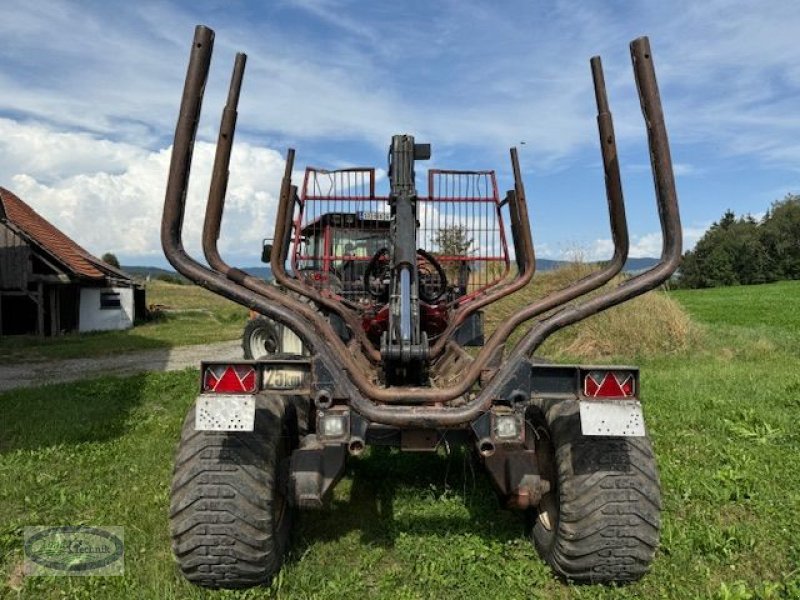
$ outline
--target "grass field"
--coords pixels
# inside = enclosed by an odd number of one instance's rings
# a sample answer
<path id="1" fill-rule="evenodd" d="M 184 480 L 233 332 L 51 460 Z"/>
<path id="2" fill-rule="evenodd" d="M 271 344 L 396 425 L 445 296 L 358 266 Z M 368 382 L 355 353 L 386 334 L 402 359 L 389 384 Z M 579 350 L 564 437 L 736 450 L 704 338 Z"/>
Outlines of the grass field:
<path id="1" fill-rule="evenodd" d="M 162 315 L 152 321 L 141 324 L 129 330 L 65 335 L 58 337 L 12 336 L 0 337 L 0 358 L 3 362 L 99 356 L 108 354 L 213 342 L 234 339 L 241 335 L 248 312 L 234 303 L 194 285 L 179 285 L 158 281 L 152 281 L 147 283 L 147 302 L 165 307 Z"/>
<path id="2" fill-rule="evenodd" d="M 433 456 L 375 452 L 349 463 L 347 477 L 337 489 L 329 511 L 301 514 L 288 561 L 270 589 L 215 593 L 192 587 L 177 575 L 169 550 L 167 511 L 172 454 L 183 416 L 194 397 L 197 373 L 191 371 L 92 381 L 0 394 L 0 595 L 28 598 L 472 598 L 702 598 L 739 599 L 800 598 L 800 340 L 800 282 L 753 287 L 671 293 L 699 323 L 689 346 L 639 358 L 646 417 L 660 465 L 664 505 L 661 547 L 650 574 L 629 587 L 570 586 L 554 578 L 527 541 L 523 516 L 499 509 L 486 478 L 461 451 Z M 125 526 L 126 561 L 124 577 L 25 578 L 20 574 L 22 526 L 80 524 Z"/>
<path id="3" fill-rule="evenodd" d="M 695 290 L 676 290 L 670 294 L 689 309 L 696 320 L 712 324 L 740 326 L 751 328 L 771 328 L 773 332 L 799 333 L 800 329 L 800 287 L 796 281 L 785 281 L 771 284 Z"/>

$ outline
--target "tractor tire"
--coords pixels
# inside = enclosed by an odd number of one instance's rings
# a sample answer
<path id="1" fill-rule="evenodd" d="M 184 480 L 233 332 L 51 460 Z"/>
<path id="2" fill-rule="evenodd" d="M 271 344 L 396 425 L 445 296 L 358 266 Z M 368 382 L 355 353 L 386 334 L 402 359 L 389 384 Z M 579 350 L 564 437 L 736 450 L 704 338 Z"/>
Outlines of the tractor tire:
<path id="1" fill-rule="evenodd" d="M 244 358 L 248 360 L 256 360 L 268 355 L 274 354 L 279 352 L 281 347 L 281 343 L 275 323 L 264 317 L 256 317 L 248 321 L 245 327 L 242 340 Z"/>
<path id="2" fill-rule="evenodd" d="M 185 420 L 175 462 L 171 492 L 170 521 L 173 552 L 183 575 L 193 583 L 208 588 L 239 588 L 268 584 L 281 567 L 291 527 L 292 515 L 285 489 L 288 479 L 289 456 L 295 444 L 291 410 L 280 398 L 257 396 L 254 432 L 221 432 L 195 431 L 195 410 L 193 405 Z"/>
<path id="3" fill-rule="evenodd" d="M 582 435 L 578 402 L 574 400 L 545 401 L 529 412 L 529 419 L 534 425 L 543 476 L 551 481 L 551 492 L 545 495 L 533 515 L 535 519 L 531 532 L 532 540 L 539 554 L 560 577 L 579 583 L 626 583 L 640 579 L 647 571 L 654 557 L 659 541 L 661 500 L 656 461 L 648 437 L 599 437 Z"/>

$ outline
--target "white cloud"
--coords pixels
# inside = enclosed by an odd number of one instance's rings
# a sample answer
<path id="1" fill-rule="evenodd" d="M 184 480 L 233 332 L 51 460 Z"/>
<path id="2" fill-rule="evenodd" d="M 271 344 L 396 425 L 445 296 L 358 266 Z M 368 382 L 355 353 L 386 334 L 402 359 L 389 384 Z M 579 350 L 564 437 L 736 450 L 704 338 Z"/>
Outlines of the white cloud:
<path id="1" fill-rule="evenodd" d="M 660 257 L 662 249 L 662 232 L 652 232 L 645 234 L 632 236 L 629 248 L 629 258 Z M 594 241 L 591 245 L 584 249 L 583 253 L 585 258 L 593 261 L 610 259 L 613 254 L 614 245 L 610 238 L 602 238 Z M 710 222 L 699 226 L 683 227 L 683 247 L 684 251 L 692 249 L 711 224 Z M 567 258 L 567 253 L 562 252 L 562 257 Z"/>
<path id="2" fill-rule="evenodd" d="M 705 233 L 712 223 L 708 222 L 697 226 L 687 227 L 683 227 L 683 242 L 684 250 L 691 250 Z"/>
<path id="3" fill-rule="evenodd" d="M 6 134 L 0 138 L 3 178 L 11 181 L 9 188 L 46 218 L 89 250 L 98 254 L 109 251 L 122 255 L 145 257 L 160 257 L 160 224 L 171 148 L 147 152 L 124 144 L 95 139 L 85 134 L 63 134 L 51 132 L 39 125 L 16 125 L 2 122 Z M 258 257 L 262 238 L 271 236 L 278 191 L 284 167 L 283 156 L 271 149 L 240 143 L 232 153 L 231 173 L 220 241 L 221 252 Z M 185 216 L 184 240 L 188 250 L 199 256 L 199 244 L 214 153 L 214 145 L 200 141 L 196 146 Z M 82 164 L 85 157 L 92 157 L 92 169 Z M 23 160 L 36 148 L 36 160 Z M 19 169 L 10 170 L 18 158 Z"/>
<path id="4" fill-rule="evenodd" d="M 643 139 L 643 130 L 624 41 L 642 32 L 651 32 L 672 139 L 695 142 L 721 141 L 724 153 L 749 153 L 786 164 L 796 163 L 800 148 L 794 98 L 800 85 L 794 33 L 800 23 L 800 5 L 794 2 L 772 3 L 768 11 L 756 3 L 732 6 L 724 1 L 632 6 L 623 19 L 607 6 L 561 1 L 542 5 L 527 3 L 502 11 L 468 0 L 433 5 L 420 10 L 398 5 L 392 10 L 331 0 L 295 0 L 274 10 L 300 12 L 301 23 L 317 21 L 328 30 L 292 33 L 277 19 L 244 19 L 233 10 L 225 17 L 202 9 L 150 3 L 112 4 L 110 8 L 90 10 L 51 0 L 34 3 L 9 0 L 0 9 L 0 33 L 3 37 L 0 110 L 18 111 L 65 126 L 80 127 L 112 137 L 151 143 L 172 126 L 193 23 L 212 16 L 218 31 L 208 105 L 218 111 L 234 50 L 245 50 L 251 55 L 242 103 L 244 127 L 261 134 L 314 138 L 360 139 L 382 147 L 391 131 L 414 130 L 440 144 L 505 147 L 524 139 L 529 142 L 528 158 L 539 166 L 553 166 L 579 149 L 595 146 L 591 84 L 585 58 L 602 52 L 620 141 Z M 413 22 L 398 35 L 398 23 Z"/>
<path id="5" fill-rule="evenodd" d="M 265 5 L 262 11 L 219 10 L 200 4 L 108 2 L 87 7 L 56 0 L 0 2 L 0 88 L 0 186 L 13 187 L 96 252 L 121 247 L 159 255 L 158 226 L 167 163 L 166 147 L 174 126 L 192 29 L 196 22 L 208 22 L 217 30 L 216 49 L 199 134 L 191 206 L 187 214 L 188 242 L 194 245 L 203 211 L 204 186 L 211 164 L 209 140 L 214 139 L 235 50 L 250 54 L 242 96 L 232 181 L 221 246 L 231 252 L 257 252 L 259 238 L 268 235 L 281 158 L 265 147 L 299 143 L 304 160 L 330 166 L 370 157 L 381 156 L 391 134 L 407 130 L 434 144 L 437 161 L 466 168 L 507 165 L 506 148 L 524 140 L 523 171 L 546 175 L 566 167 L 598 168 L 594 107 L 587 57 L 602 53 L 623 168 L 634 175 L 644 156 L 645 135 L 625 42 L 644 32 L 651 36 L 678 175 L 712 182 L 719 157 L 743 155 L 755 171 L 765 164 L 796 170 L 800 164 L 800 129 L 795 99 L 800 93 L 800 66 L 794 34 L 800 24 L 800 2 L 774 2 L 767 11 L 758 3 L 731 4 L 726 0 L 630 5 L 623 14 L 609 5 L 559 0 L 498 8 L 473 0 L 417 5 L 366 3 L 356 6 L 346 0 L 302 0 Z M 631 256 L 659 253 L 660 235 L 653 233 L 632 237 Z M 610 240 L 597 238 L 586 253 L 599 259 L 611 256 Z M 541 235 L 553 246 L 564 230 Z M 651 221 L 630 226 L 645 231 L 658 227 Z M 585 240 L 605 233 L 600 230 L 581 234 Z M 225 231 L 235 231 L 235 241 L 226 242 Z M 691 218 L 706 219 L 697 209 Z M 708 212 L 721 212 L 709 202 Z"/>
<path id="6" fill-rule="evenodd" d="M 42 181 L 50 182 L 81 174 L 89 175 L 97 172 L 122 173 L 129 165 L 147 156 L 147 151 L 134 145 L 100 139 L 85 133 L 54 131 L 40 123 L 22 124 L 12 120 L 0 118 L 0 181 L 6 181 L 15 174 L 28 174 Z"/>
<path id="7" fill-rule="evenodd" d="M 609 92 L 621 144 L 645 139 L 624 42 L 642 32 L 651 33 L 672 140 L 715 144 L 722 154 L 750 154 L 767 161 L 796 166 L 800 152 L 800 133 L 794 100 L 800 88 L 794 31 L 800 23 L 800 3 L 775 2 L 766 10 L 755 2 L 735 7 L 724 1 L 632 6 L 623 19 L 607 6 L 561 1 L 541 5 L 528 3 L 501 11 L 467 0 L 414 8 L 398 5 L 391 10 L 335 0 L 297 0 L 277 6 L 269 17 L 245 19 L 233 11 L 223 16 L 197 7 L 150 3 L 116 4 L 91 10 L 52 0 L 34 3 L 9 0 L 0 9 L 2 111 L 18 112 L 65 127 L 75 127 L 153 147 L 162 144 L 174 121 L 192 25 L 212 17 L 218 34 L 207 103 L 216 121 L 235 49 L 251 55 L 242 98 L 242 128 L 256 135 L 361 140 L 382 148 L 393 131 L 415 131 L 436 143 L 440 152 L 450 145 L 503 149 L 524 139 L 528 142 L 526 161 L 543 169 L 561 165 L 579 150 L 596 147 L 590 77 L 585 59 L 596 52 L 604 55 Z M 279 20 L 291 12 L 303 24 L 318 23 L 298 36 Z M 201 135 L 214 136 L 203 121 Z M 397 35 L 399 23 L 414 23 Z"/>

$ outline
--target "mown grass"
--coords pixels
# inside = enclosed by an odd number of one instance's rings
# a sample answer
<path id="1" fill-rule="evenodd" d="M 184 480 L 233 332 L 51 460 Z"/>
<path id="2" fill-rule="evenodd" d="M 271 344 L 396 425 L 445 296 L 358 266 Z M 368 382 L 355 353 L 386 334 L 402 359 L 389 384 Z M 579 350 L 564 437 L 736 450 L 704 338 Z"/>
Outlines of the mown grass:
<path id="1" fill-rule="evenodd" d="M 694 290 L 675 290 L 669 294 L 689 309 L 695 319 L 706 323 L 742 326 L 750 328 L 764 326 L 780 330 L 800 331 L 800 281 L 784 281 L 770 284 Z"/>
<path id="2" fill-rule="evenodd" d="M 714 291 L 712 311 L 705 302 L 708 293 L 682 292 L 671 295 L 701 321 L 697 338 L 688 348 L 646 355 L 640 363 L 646 416 L 660 465 L 664 505 L 661 547 L 651 571 L 642 581 L 626 587 L 572 586 L 555 579 L 527 542 L 523 515 L 499 509 L 486 478 L 462 450 L 446 455 L 400 455 L 394 452 L 373 452 L 348 464 L 348 475 L 338 488 L 328 511 L 302 513 L 287 562 L 271 588 L 234 592 L 206 592 L 184 582 L 175 570 L 169 548 L 167 513 L 172 453 L 184 413 L 193 400 L 196 383 L 195 371 L 100 380 L 0 394 L 0 507 L 0 594 L 30 598 L 472 598 L 800 598 L 800 433 L 800 332 L 797 312 L 764 328 L 761 311 L 740 305 L 741 288 Z M 124 577 L 23 578 L 19 574 L 22 526 L 80 524 L 125 526 L 126 572 Z M 783 286 L 779 296 L 793 295 L 796 303 L 800 284 Z M 773 286 L 746 289 L 748 294 L 774 294 Z M 741 311 L 752 316 L 732 325 L 730 313 Z M 623 353 L 613 358 L 626 363 L 632 357 Z"/>
<path id="3" fill-rule="evenodd" d="M 14 336 L 0 337 L 0 360 L 6 362 L 99 356 L 134 351 L 214 342 L 235 339 L 241 335 L 247 314 L 245 309 L 223 298 L 194 285 L 179 285 L 158 281 L 147 283 L 147 302 L 162 307 L 155 319 L 124 331 L 73 333 L 58 337 Z"/>

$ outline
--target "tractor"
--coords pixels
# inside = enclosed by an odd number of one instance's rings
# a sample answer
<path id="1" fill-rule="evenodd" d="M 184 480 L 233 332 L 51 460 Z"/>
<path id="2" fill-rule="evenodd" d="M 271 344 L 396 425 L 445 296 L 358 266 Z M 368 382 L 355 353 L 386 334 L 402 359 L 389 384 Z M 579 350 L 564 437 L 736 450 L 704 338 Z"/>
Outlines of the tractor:
<path id="1" fill-rule="evenodd" d="M 206 266 L 184 251 L 182 228 L 193 147 L 212 54 L 214 31 L 196 27 L 173 145 L 161 231 L 166 258 L 186 278 L 253 311 L 267 332 L 245 360 L 202 362 L 196 400 L 186 416 L 175 460 L 170 507 L 171 544 L 180 570 L 189 581 L 210 588 L 237 588 L 268 584 L 282 564 L 297 510 L 323 510 L 347 464 L 373 445 L 391 446 L 405 452 L 433 452 L 463 444 L 484 467 L 503 507 L 524 511 L 531 518 L 530 539 L 540 555 L 564 581 L 623 584 L 641 578 L 649 568 L 659 543 L 661 499 L 657 467 L 643 418 L 639 370 L 633 366 L 551 364 L 533 354 L 555 332 L 660 286 L 678 268 L 681 255 L 681 226 L 667 135 L 648 38 L 637 38 L 629 46 L 646 128 L 663 239 L 660 263 L 618 285 L 607 286 L 624 269 L 629 243 L 614 130 L 599 56 L 590 60 L 614 256 L 584 278 L 519 308 L 485 335 L 483 310 L 531 284 L 536 263 L 517 149 L 510 149 L 511 188 L 501 196 L 495 171 L 433 170 L 417 175 L 417 165 L 431 157 L 432 147 L 405 133 L 391 136 L 386 180 L 372 167 L 329 170 L 307 167 L 299 185 L 293 182 L 295 151 L 288 149 L 272 239 L 263 249 L 275 279 L 268 283 L 224 262 L 217 248 L 246 56 L 238 53 L 222 117 L 202 236 Z M 528 330 L 511 345 L 509 336 L 522 325 Z"/>

